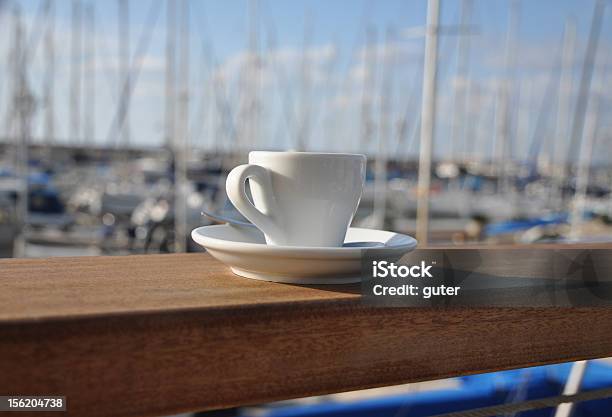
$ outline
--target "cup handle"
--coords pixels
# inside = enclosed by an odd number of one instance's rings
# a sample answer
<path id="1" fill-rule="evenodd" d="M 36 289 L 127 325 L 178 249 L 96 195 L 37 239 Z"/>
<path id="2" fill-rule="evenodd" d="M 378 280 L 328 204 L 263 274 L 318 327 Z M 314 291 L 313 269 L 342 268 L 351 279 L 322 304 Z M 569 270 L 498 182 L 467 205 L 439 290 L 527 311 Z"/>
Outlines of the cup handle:
<path id="1" fill-rule="evenodd" d="M 277 232 L 279 229 L 274 217 L 274 213 L 279 213 L 276 209 L 276 203 L 271 193 L 272 190 L 270 174 L 268 170 L 262 166 L 251 164 L 245 164 L 236 167 L 230 171 L 227 177 L 226 184 L 226 192 L 228 197 L 239 212 L 249 220 L 266 235 L 278 236 Z M 264 200 L 261 211 L 250 201 L 246 193 L 246 179 L 256 182 L 262 188 Z"/>

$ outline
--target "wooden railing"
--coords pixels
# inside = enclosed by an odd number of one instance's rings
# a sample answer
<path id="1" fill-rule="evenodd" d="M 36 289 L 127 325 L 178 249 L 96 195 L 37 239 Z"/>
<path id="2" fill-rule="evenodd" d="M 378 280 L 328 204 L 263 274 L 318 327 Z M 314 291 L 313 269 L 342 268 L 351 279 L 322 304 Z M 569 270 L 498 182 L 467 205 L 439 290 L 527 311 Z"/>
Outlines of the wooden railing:
<path id="1" fill-rule="evenodd" d="M 612 308 L 373 308 L 361 303 L 358 286 L 298 286 L 250 280 L 234 276 L 227 268 L 206 254 L 7 260 L 0 261 L 0 395 L 66 395 L 69 416 L 149 416 L 244 405 L 305 396 L 582 359 L 612 356 Z"/>

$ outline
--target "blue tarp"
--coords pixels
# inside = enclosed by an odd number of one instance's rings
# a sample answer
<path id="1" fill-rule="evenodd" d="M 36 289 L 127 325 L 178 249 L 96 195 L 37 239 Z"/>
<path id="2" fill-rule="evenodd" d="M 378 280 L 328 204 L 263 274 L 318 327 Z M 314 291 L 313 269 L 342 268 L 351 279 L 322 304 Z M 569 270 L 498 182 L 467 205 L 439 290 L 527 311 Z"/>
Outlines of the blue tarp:
<path id="1" fill-rule="evenodd" d="M 496 405 L 514 401 L 520 401 L 555 396 L 561 393 L 571 367 L 570 363 L 564 364 L 521 369 L 458 378 L 459 388 L 395 395 L 371 399 L 346 402 L 326 402 L 315 404 L 294 405 L 271 407 L 257 412 L 257 416 L 278 417 L 395 417 L 401 416 L 412 417 L 424 417 L 451 412 Z M 612 366 L 598 362 L 590 362 L 585 375 L 582 390 L 589 390 L 612 387 Z M 578 403 L 574 411 L 573 417 L 607 417 L 612 415 L 612 398 Z M 522 417 L 550 417 L 554 412 L 554 408 L 549 408 L 520 413 L 516 415 Z"/>
<path id="2" fill-rule="evenodd" d="M 489 236 L 493 236 L 507 233 L 511 233 L 529 229 L 533 227 L 567 223 L 568 219 L 568 215 L 564 213 L 538 218 L 532 219 L 516 220 L 490 224 L 485 227 L 485 235 Z"/>

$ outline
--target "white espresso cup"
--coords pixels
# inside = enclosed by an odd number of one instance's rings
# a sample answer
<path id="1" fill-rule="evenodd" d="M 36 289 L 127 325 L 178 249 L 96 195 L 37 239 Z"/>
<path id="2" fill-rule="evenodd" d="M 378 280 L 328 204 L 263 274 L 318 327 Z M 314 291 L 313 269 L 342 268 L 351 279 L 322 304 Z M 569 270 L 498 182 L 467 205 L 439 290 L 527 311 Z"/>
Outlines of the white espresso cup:
<path id="1" fill-rule="evenodd" d="M 362 193 L 366 169 L 366 156 L 357 154 L 295 152 L 272 152 L 257 151 L 249 153 L 249 164 L 237 166 L 229 173 L 226 183 L 227 195 L 238 211 L 262 231 L 268 244 L 273 245 L 336 247 L 342 246 L 348 228 L 357 209 Z M 248 199 L 245 187 L 248 178 L 253 202 Z"/>

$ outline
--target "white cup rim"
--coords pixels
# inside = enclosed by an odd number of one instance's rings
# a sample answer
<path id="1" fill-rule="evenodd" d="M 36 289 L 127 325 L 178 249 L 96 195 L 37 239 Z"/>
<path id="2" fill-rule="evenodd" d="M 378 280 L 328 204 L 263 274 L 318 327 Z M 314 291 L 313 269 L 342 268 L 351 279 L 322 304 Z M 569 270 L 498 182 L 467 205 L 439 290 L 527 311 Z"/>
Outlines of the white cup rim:
<path id="1" fill-rule="evenodd" d="M 251 151 L 248 156 L 255 155 L 266 155 L 266 154 L 275 156 L 300 157 L 302 156 L 307 157 L 338 157 L 361 158 L 366 158 L 365 154 L 351 153 L 345 153 L 323 152 L 313 152 L 291 151 Z"/>

